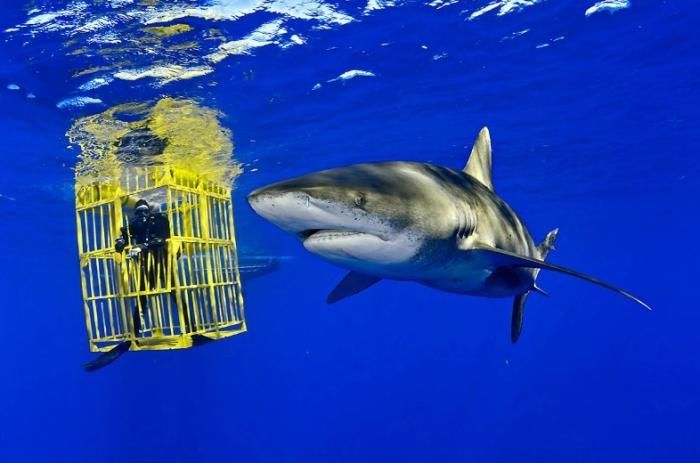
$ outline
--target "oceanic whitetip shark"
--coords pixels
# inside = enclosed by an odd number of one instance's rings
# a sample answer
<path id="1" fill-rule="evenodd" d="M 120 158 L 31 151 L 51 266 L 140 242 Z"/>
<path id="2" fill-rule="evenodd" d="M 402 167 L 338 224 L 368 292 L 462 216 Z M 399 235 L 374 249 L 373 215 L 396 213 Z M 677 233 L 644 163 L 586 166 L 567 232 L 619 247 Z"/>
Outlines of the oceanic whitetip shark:
<path id="1" fill-rule="evenodd" d="M 492 181 L 492 152 L 489 131 L 483 127 L 477 138 L 464 169 L 460 171 L 428 163 L 406 162 L 366 163 L 317 172 L 257 189 L 248 196 L 249 204 L 257 213 L 283 230 L 297 236 L 307 250 L 351 271 L 326 298 L 330 304 L 364 290 L 383 279 L 414 281 L 440 290 L 477 296 L 514 298 L 511 327 L 511 340 L 515 343 L 521 334 L 526 297 L 533 291 L 547 294 L 536 286 L 537 273 L 543 269 L 571 275 L 612 290 L 651 310 L 647 304 L 625 291 L 598 279 L 561 266 L 545 262 L 548 253 L 553 249 L 558 230 L 552 230 L 539 245 L 535 244 L 528 230 L 516 213 L 495 193 Z"/>

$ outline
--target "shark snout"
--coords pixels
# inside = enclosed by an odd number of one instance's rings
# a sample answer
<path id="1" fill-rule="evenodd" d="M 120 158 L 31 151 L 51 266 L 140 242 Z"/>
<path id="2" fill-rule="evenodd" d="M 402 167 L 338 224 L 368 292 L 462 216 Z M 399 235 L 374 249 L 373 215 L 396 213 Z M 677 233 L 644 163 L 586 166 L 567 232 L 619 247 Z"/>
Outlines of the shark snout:
<path id="1" fill-rule="evenodd" d="M 249 204 L 257 214 L 285 231 L 299 235 L 304 235 L 311 230 L 320 230 L 338 227 L 338 218 L 329 208 L 326 202 L 313 197 L 310 193 L 300 190 L 281 190 L 274 187 L 267 187 L 251 192 L 248 197 Z"/>
<path id="2" fill-rule="evenodd" d="M 248 196 L 248 201 L 251 207 L 257 214 L 288 232 L 297 233 L 302 231 L 307 228 L 308 216 L 308 212 L 311 207 L 311 198 L 307 193 L 300 191 L 281 191 L 270 188 L 262 188 L 251 192 Z"/>
<path id="3" fill-rule="evenodd" d="M 247 197 L 248 202 L 252 209 L 258 214 L 265 217 L 264 212 L 270 208 L 273 200 L 273 196 L 265 192 L 265 189 L 261 188 L 253 191 Z"/>

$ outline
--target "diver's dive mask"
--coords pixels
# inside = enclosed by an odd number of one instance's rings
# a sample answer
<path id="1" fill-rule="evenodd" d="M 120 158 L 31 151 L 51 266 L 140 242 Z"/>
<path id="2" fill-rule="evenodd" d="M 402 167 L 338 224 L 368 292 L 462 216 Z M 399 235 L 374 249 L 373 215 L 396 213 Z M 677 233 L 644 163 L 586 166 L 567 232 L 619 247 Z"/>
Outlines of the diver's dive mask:
<path id="1" fill-rule="evenodd" d="M 150 208 L 146 205 L 139 205 L 135 210 L 134 214 L 137 218 L 146 219 L 150 216 Z"/>

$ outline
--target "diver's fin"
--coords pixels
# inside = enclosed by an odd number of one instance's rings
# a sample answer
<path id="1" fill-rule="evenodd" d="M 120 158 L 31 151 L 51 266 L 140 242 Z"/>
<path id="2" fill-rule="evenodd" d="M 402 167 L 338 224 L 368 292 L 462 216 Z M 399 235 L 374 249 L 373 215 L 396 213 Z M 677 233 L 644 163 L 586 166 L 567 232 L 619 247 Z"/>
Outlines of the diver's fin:
<path id="1" fill-rule="evenodd" d="M 487 127 L 483 127 L 479 133 L 473 147 L 464 170 L 464 172 L 473 177 L 488 188 L 493 191 L 493 187 L 491 174 L 492 170 L 492 154 L 490 134 Z"/>
<path id="2" fill-rule="evenodd" d="M 523 267 L 549 270 L 570 275 L 590 282 L 606 288 L 618 293 L 632 300 L 641 305 L 648 310 L 652 310 L 650 306 L 638 298 L 627 292 L 610 284 L 591 276 L 560 266 L 529 257 L 525 256 L 521 256 L 511 252 L 491 247 L 481 246 L 466 252 L 471 252 L 478 253 L 480 257 L 491 261 L 494 267 L 512 266 L 513 267 Z"/>
<path id="3" fill-rule="evenodd" d="M 193 334 L 191 337 L 192 343 L 192 347 L 196 347 L 204 345 L 215 341 L 215 339 L 199 334 Z"/>
<path id="4" fill-rule="evenodd" d="M 522 294 L 515 297 L 513 305 L 511 325 L 511 339 L 512 343 L 516 343 L 518 340 L 522 331 L 525 302 L 529 292 L 526 292 Z"/>
<path id="5" fill-rule="evenodd" d="M 340 282 L 327 297 L 327 303 L 332 304 L 346 298 L 356 294 L 366 289 L 381 280 L 381 278 L 364 274 L 357 272 L 351 271 Z"/>
<path id="6" fill-rule="evenodd" d="M 92 372 L 102 368 L 110 364 L 119 358 L 119 357 L 130 349 L 132 341 L 123 341 L 123 342 L 114 346 L 108 351 L 102 353 L 94 360 L 84 365 L 84 369 L 88 372 Z"/>

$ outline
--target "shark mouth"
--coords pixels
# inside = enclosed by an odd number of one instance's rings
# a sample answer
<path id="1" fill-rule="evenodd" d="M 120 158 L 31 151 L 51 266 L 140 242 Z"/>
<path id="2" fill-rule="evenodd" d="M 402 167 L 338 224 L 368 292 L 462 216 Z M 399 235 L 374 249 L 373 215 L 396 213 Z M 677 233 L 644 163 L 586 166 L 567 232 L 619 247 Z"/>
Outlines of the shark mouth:
<path id="1" fill-rule="evenodd" d="M 357 231 L 337 229 L 308 229 L 298 233 L 297 236 L 304 242 L 311 240 L 318 241 L 328 241 L 340 238 L 347 238 L 355 236 L 371 236 L 385 240 L 377 236 L 367 233 Z"/>
<path id="2" fill-rule="evenodd" d="M 363 231 L 343 229 L 307 229 L 299 234 L 305 249 L 335 264 L 348 269 L 369 274 L 385 273 L 389 271 L 396 271 L 416 254 L 413 243 L 401 239 L 397 240 L 390 236 L 385 236 Z"/>

